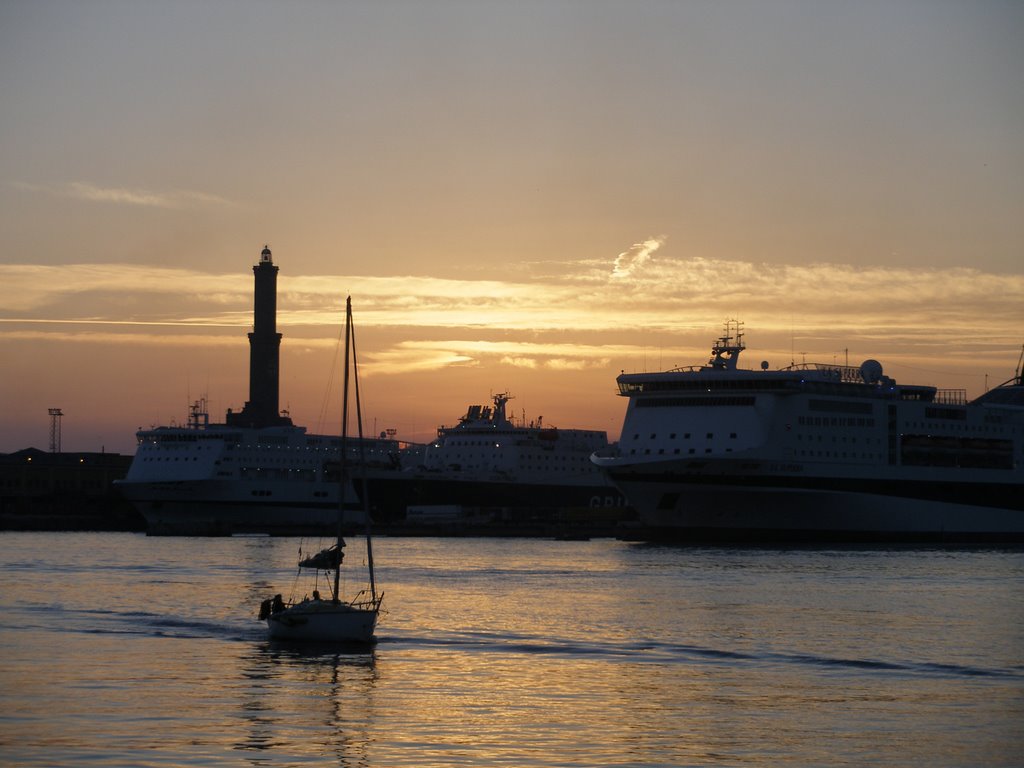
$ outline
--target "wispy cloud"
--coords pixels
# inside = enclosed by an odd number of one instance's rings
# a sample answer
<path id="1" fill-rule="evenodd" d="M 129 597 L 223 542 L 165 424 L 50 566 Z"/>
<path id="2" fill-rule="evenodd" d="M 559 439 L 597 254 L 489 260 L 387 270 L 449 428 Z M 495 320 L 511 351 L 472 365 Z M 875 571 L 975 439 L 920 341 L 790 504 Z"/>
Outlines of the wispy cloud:
<path id="1" fill-rule="evenodd" d="M 13 183 L 15 187 L 37 192 L 41 192 L 55 196 L 100 203 L 170 209 L 180 209 L 215 206 L 232 206 L 232 202 L 218 195 L 192 190 L 175 189 L 166 191 L 157 191 L 141 188 L 99 186 L 92 183 L 80 181 L 72 181 L 58 184 L 36 184 L 20 182 Z"/>
<path id="2" fill-rule="evenodd" d="M 663 235 L 662 236 L 647 239 L 641 242 L 633 244 L 628 250 L 619 254 L 613 261 L 612 278 L 622 278 L 630 276 L 647 262 L 653 253 L 659 249 L 666 239 Z"/>
<path id="3" fill-rule="evenodd" d="M 74 330 L 74 326 L 63 323 L 56 323 L 54 327 L 46 330 L 36 329 L 16 329 L 8 331 L 0 329 L 0 339 L 8 341 L 58 341 L 78 344 L 160 346 L 189 348 L 212 347 L 226 347 L 239 348 L 239 335 L 205 335 L 185 333 L 164 334 L 119 332 L 107 332 L 93 328 L 88 330 Z M 92 325 L 92 323 L 84 323 L 80 325 Z"/>
<path id="4" fill-rule="evenodd" d="M 215 275 L 174 268 L 121 264 L 91 264 L 51 265 L 11 264 L 4 267 L 5 278 L 0 288 L 0 313 L 32 313 L 46 309 L 54 319 L 73 319 L 77 310 L 99 319 L 114 320 L 110 313 L 120 308 L 120 304 L 109 299 L 165 296 L 178 298 L 179 307 L 200 305 L 220 312 L 225 305 L 237 305 L 240 309 L 247 297 L 251 297 L 251 286 L 236 275 Z"/>
<path id="5" fill-rule="evenodd" d="M 628 356 L 636 354 L 636 348 L 629 345 L 599 345 L 564 342 L 542 343 L 538 342 L 490 341 L 475 339 L 457 339 L 453 340 L 435 340 L 401 341 L 387 348 L 368 353 L 364 369 L 367 374 L 387 374 L 408 371 L 410 367 L 417 370 L 431 370 L 454 365 L 480 365 L 493 362 L 529 369 L 578 370 L 607 366 L 612 356 Z"/>

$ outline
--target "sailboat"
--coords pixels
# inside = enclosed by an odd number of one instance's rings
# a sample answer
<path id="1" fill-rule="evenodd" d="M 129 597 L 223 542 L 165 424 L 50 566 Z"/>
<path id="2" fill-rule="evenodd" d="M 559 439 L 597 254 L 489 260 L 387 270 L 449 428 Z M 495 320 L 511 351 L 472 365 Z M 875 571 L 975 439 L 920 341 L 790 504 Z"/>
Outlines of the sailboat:
<path id="1" fill-rule="evenodd" d="M 262 602 L 258 618 L 266 621 L 270 639 L 325 643 L 372 643 L 383 595 L 377 592 L 374 571 L 370 514 L 364 493 L 363 506 L 369 586 L 347 601 L 341 598 L 341 569 L 346 545 L 343 535 L 345 499 L 355 495 L 349 483 L 347 441 L 349 410 L 350 367 L 354 384 L 359 443 L 364 446 L 351 300 L 348 296 L 346 303 L 344 358 L 344 383 L 339 480 L 341 487 L 337 521 L 337 538 L 333 545 L 312 555 L 300 557 L 299 571 L 313 571 L 315 575 L 325 573 L 330 596 L 322 600 L 318 590 L 314 590 L 312 598 L 306 597 L 286 603 L 279 594 Z"/>

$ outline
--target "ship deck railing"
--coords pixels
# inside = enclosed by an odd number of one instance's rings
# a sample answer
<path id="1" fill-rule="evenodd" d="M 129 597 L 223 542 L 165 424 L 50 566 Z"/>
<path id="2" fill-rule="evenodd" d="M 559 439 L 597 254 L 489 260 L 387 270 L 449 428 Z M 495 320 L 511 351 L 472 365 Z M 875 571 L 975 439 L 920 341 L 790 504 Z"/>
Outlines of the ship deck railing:
<path id="1" fill-rule="evenodd" d="M 966 389 L 937 389 L 932 403 L 947 405 L 966 405 L 968 401 L 967 396 Z"/>

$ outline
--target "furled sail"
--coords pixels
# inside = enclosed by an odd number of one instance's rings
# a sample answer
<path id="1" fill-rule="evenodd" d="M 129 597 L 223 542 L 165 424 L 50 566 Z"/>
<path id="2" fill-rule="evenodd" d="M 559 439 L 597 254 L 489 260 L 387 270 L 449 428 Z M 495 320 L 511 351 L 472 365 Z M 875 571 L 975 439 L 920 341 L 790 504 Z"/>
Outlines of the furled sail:
<path id="1" fill-rule="evenodd" d="M 340 546 L 336 544 L 315 554 L 300 560 L 299 567 L 304 568 L 312 568 L 324 570 L 332 570 L 340 566 L 344 556 L 342 548 L 346 545 L 341 541 Z"/>

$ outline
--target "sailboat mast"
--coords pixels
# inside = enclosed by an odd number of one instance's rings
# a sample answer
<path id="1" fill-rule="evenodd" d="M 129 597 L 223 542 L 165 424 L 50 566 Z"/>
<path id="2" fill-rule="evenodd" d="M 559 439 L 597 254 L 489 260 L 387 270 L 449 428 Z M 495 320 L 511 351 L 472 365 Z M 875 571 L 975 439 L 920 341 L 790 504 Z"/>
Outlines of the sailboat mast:
<path id="1" fill-rule="evenodd" d="M 345 341 L 343 363 L 343 393 L 339 477 L 340 485 L 337 530 L 337 540 L 338 556 L 336 560 L 334 578 L 334 601 L 338 602 L 340 598 L 340 571 L 343 547 L 343 528 L 345 501 L 348 483 L 347 457 L 348 408 L 349 404 L 349 377 L 350 343 L 352 328 L 351 297 L 347 297 L 346 304 Z"/>
<path id="2" fill-rule="evenodd" d="M 367 560 L 371 594 L 372 599 L 376 602 L 377 598 L 375 580 L 372 545 L 370 508 L 369 501 L 369 489 L 366 480 L 366 463 L 360 391 L 356 348 L 354 330 L 354 325 L 351 333 L 352 351 L 352 365 L 354 382 L 357 417 L 357 426 L 360 450 L 360 470 L 362 474 L 362 494 L 365 529 L 364 535 L 366 540 Z"/>

